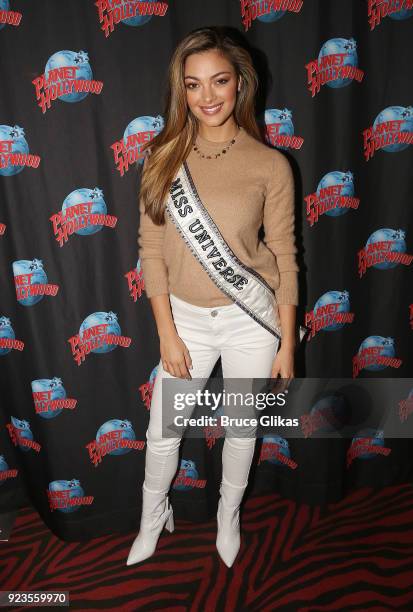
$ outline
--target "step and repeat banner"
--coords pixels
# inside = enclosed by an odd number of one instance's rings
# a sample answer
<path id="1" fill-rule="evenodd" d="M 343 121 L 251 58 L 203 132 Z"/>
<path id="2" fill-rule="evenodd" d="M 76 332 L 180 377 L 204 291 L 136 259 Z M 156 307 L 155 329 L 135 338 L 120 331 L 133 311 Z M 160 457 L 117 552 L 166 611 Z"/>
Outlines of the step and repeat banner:
<path id="1" fill-rule="evenodd" d="M 297 377 L 345 377 L 355 385 L 360 378 L 407 378 L 413 373 L 413 229 L 412 225 L 413 149 L 413 82 L 410 74 L 413 45 L 413 0 L 207 0 L 138 1 L 134 0 L 76 0 L 69 2 L 0 0 L 0 357 L 1 389 L 0 442 L 0 509 L 11 509 L 19 491 L 24 491 L 51 530 L 63 539 L 76 540 L 137 527 L 151 397 L 159 356 L 159 342 L 137 251 L 140 147 L 163 129 L 163 96 L 168 62 L 178 41 L 193 28 L 211 25 L 229 25 L 249 46 L 261 78 L 256 114 L 266 142 L 288 156 L 296 180 L 296 225 L 300 272 L 300 302 L 297 319 L 311 329 L 297 356 Z M 333 502 L 359 486 L 378 487 L 412 479 L 413 449 L 410 439 L 387 438 L 381 428 L 361 428 L 352 439 L 316 439 L 317 430 L 328 430 L 342 408 L 339 402 L 309 395 L 301 416 L 305 439 L 285 439 L 279 434 L 259 439 L 253 469 L 253 492 L 273 491 L 305 503 Z M 222 438 L 205 429 L 205 439 L 184 439 L 180 467 L 170 492 L 177 517 L 197 521 L 212 517 L 221 475 Z M 406 427 L 413 418 L 413 380 L 395 408 Z"/>

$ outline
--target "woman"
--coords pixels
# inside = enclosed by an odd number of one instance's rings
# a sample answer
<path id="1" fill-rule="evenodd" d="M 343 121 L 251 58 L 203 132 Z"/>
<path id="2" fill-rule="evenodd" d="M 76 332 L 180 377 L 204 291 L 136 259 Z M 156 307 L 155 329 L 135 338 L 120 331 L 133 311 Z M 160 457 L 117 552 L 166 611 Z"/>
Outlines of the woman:
<path id="1" fill-rule="evenodd" d="M 159 335 L 161 357 L 153 390 L 147 439 L 145 474 L 140 530 L 129 553 L 128 566 L 152 555 L 163 527 L 173 532 L 174 527 L 168 492 L 178 466 L 180 437 L 162 437 L 162 378 L 179 378 L 190 386 L 193 379 L 207 378 L 221 355 L 223 378 L 293 378 L 296 340 L 297 271 L 293 205 L 294 191 L 291 168 L 283 155 L 262 143 L 254 115 L 254 102 L 258 81 L 249 53 L 228 36 L 223 27 L 209 27 L 196 30 L 187 35 L 176 48 L 170 64 L 164 129 L 143 148 L 149 148 L 145 161 L 140 190 L 139 252 L 147 296 L 150 300 Z M 226 434 L 222 455 L 222 478 L 217 516 L 218 531 L 216 543 L 219 554 L 228 567 L 232 565 L 240 548 L 239 507 L 246 487 L 255 445 L 255 437 L 230 437 Z M 262 223 L 265 231 L 264 243 L 256 237 Z"/>

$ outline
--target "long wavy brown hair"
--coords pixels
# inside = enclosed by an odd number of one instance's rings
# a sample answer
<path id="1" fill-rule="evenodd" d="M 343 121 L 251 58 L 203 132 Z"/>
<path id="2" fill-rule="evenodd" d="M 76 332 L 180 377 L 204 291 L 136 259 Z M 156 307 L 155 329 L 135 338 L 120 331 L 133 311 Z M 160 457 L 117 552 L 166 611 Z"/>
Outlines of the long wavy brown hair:
<path id="1" fill-rule="evenodd" d="M 172 180 L 189 153 L 198 133 L 198 120 L 188 108 L 184 78 L 185 59 L 192 54 L 215 49 L 221 52 L 232 65 L 235 71 L 237 79 L 241 76 L 241 83 L 234 109 L 234 120 L 255 138 L 261 141 L 261 136 L 255 117 L 255 98 L 258 87 L 258 77 L 250 53 L 235 40 L 224 26 L 213 26 L 199 28 L 188 33 L 181 41 L 175 49 L 168 68 L 164 113 L 163 111 L 164 127 L 154 138 L 140 147 L 142 152 L 150 148 L 150 154 L 145 157 L 144 171 L 141 175 L 140 190 L 139 196 L 146 212 L 155 224 L 162 226 L 165 222 L 165 203 Z"/>

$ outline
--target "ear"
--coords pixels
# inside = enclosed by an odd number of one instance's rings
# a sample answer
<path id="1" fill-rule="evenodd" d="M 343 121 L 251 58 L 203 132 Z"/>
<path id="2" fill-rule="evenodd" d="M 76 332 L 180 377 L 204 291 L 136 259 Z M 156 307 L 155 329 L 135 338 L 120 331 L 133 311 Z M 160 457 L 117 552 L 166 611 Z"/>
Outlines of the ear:
<path id="1" fill-rule="evenodd" d="M 237 91 L 239 92 L 241 88 L 242 80 L 240 76 L 238 80 L 238 84 Z"/>

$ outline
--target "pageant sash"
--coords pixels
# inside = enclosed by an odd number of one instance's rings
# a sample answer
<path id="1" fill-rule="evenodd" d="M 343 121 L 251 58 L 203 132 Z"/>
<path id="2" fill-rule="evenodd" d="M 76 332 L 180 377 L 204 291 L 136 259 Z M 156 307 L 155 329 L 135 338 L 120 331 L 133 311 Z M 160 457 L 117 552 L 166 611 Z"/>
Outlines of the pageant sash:
<path id="1" fill-rule="evenodd" d="M 274 291 L 261 275 L 241 262 L 228 245 L 203 204 L 196 189 L 186 161 L 184 161 L 171 185 L 166 205 L 166 210 L 177 229 L 191 251 L 218 288 L 258 323 L 275 336 L 281 340 L 281 330 L 276 316 L 277 310 L 277 304 Z M 299 325 L 299 341 L 301 341 L 308 329 Z"/>

